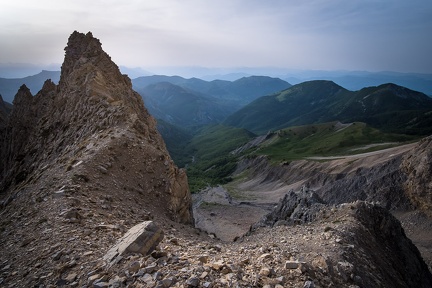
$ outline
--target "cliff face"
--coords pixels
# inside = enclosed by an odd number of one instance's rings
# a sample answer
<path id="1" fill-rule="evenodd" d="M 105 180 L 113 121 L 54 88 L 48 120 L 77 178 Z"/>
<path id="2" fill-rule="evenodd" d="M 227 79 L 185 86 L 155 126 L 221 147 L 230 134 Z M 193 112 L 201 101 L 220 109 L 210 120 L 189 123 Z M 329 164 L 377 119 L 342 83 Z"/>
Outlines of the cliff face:
<path id="1" fill-rule="evenodd" d="M 1 127 L 6 123 L 9 112 L 10 114 L 10 109 L 4 101 L 1 95 L 0 96 L 0 127 Z"/>
<path id="2" fill-rule="evenodd" d="M 2 255 L 18 262 L 39 257 L 42 250 L 61 241 L 74 230 L 75 237 L 84 239 L 99 225 L 111 225 L 120 229 L 99 234 L 97 244 L 103 248 L 113 243 L 113 234 L 119 233 L 132 224 L 154 217 L 159 220 L 170 219 L 183 223 L 192 223 L 191 200 L 185 172 L 174 165 L 157 130 L 155 121 L 146 110 L 140 96 L 132 90 L 130 79 L 120 73 L 118 67 L 102 49 L 101 44 L 91 33 L 83 34 L 75 32 L 70 36 L 67 46 L 59 86 L 48 80 L 34 98 L 27 87 L 22 86 L 15 97 L 13 110 L 8 121 L 0 131 L 0 201 L 2 250 Z M 18 248 L 23 241 L 30 241 L 35 249 L 30 252 Z M 91 248 L 80 242 L 70 246 L 73 251 Z M 54 265 L 48 262 L 43 265 Z"/>
<path id="3" fill-rule="evenodd" d="M 432 216 L 432 136 L 422 139 L 411 153 L 405 155 L 401 164 L 401 170 L 406 175 L 406 179 L 403 184 L 403 188 L 410 199 L 415 206 Z"/>

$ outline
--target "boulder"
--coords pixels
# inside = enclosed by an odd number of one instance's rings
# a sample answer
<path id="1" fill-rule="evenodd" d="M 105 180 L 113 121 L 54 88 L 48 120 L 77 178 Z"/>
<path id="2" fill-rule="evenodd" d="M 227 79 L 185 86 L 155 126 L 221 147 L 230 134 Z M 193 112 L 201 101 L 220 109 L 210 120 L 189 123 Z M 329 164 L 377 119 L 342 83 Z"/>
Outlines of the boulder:
<path id="1" fill-rule="evenodd" d="M 145 221 L 133 227 L 121 238 L 118 241 L 105 255 L 103 259 L 111 265 L 115 264 L 118 258 L 127 253 L 140 253 L 144 255 L 149 255 L 161 241 L 163 238 L 163 231 L 152 221 Z"/>

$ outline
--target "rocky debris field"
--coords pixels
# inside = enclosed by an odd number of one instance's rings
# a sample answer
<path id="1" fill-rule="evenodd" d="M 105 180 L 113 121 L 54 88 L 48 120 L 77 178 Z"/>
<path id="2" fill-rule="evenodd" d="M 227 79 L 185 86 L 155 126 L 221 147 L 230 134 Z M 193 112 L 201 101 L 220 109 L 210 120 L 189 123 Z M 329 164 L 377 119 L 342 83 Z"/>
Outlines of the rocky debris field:
<path id="1" fill-rule="evenodd" d="M 100 227 L 101 232 L 93 231 L 94 236 L 82 234 L 72 228 L 79 223 L 69 223 L 70 230 L 76 233 L 68 239 L 59 238 L 59 243 L 71 243 L 70 247 L 54 243 L 47 251 L 39 251 L 40 257 L 35 261 L 28 263 L 15 263 L 12 257 L 0 263 L 1 282 L 4 287 L 205 287 L 385 287 L 430 287 L 432 278 L 425 264 L 421 262 L 418 252 L 410 241 L 403 237 L 403 231 L 397 221 L 383 209 L 361 201 L 325 208 L 314 221 L 300 225 L 293 224 L 270 227 L 261 227 L 234 242 L 225 242 L 210 238 L 207 234 L 188 226 L 169 221 L 158 223 L 164 232 L 164 238 L 150 255 L 145 256 L 137 253 L 126 253 L 113 264 L 103 260 L 104 255 L 115 242 L 106 237 L 114 234 L 101 231 L 114 230 L 118 240 L 122 234 L 115 226 Z M 89 250 L 80 249 L 79 241 L 91 241 L 97 234 L 101 235 L 100 241 L 95 241 Z M 45 262 L 57 262 L 56 270 L 44 270 Z M 21 249 L 32 249 L 31 241 L 27 241 Z M 378 227 L 366 225 L 374 218 Z"/>

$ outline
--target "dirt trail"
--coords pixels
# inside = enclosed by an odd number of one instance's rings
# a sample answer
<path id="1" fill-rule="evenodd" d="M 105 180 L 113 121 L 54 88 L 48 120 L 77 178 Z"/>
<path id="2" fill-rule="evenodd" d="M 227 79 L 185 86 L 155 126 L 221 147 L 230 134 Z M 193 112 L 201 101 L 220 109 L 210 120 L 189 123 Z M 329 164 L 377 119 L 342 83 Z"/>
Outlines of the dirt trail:
<path id="1" fill-rule="evenodd" d="M 326 160 L 347 159 L 354 159 L 363 158 L 375 155 L 379 155 L 383 156 L 384 155 L 388 157 L 392 157 L 392 156 L 400 154 L 410 150 L 411 149 L 418 143 L 416 142 L 417 143 L 412 143 L 396 147 L 389 148 L 381 150 L 364 153 L 357 154 L 353 155 L 335 156 L 331 156 L 321 157 L 320 156 L 314 157 L 309 157 L 306 159 L 313 160 Z M 357 150 L 366 149 L 371 147 L 373 146 L 369 145 L 368 146 L 356 149 Z M 381 144 L 384 145 L 385 143 Z"/>

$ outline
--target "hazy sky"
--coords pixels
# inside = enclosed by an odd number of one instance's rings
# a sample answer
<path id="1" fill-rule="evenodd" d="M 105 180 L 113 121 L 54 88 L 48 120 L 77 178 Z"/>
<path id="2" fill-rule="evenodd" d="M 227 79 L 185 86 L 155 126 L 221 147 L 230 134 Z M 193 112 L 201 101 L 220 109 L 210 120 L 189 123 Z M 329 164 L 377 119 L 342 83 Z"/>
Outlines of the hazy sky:
<path id="1" fill-rule="evenodd" d="M 68 37 L 75 30 L 85 33 L 92 30 L 93 35 L 101 40 L 104 49 L 118 65 L 147 68 L 154 66 L 252 67 L 261 66 L 297 69 L 390 71 L 432 73 L 432 0 L 230 0 L 71 0 L 0 0 L 0 63 L 30 63 L 39 64 L 62 63 Z"/>

